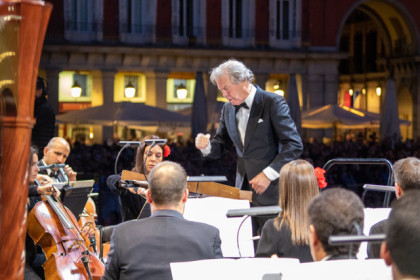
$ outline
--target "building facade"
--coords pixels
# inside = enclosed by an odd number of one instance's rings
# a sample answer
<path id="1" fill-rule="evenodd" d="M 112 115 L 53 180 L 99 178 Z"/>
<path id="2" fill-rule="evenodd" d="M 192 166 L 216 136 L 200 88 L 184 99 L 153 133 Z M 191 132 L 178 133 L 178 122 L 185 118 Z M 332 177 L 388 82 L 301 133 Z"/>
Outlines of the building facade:
<path id="1" fill-rule="evenodd" d="M 396 84 L 400 118 L 410 120 L 413 124 L 402 132 L 403 137 L 418 138 L 420 121 L 419 52 L 420 2 L 407 0 L 238 0 L 152 0 L 148 1 L 132 0 L 50 0 L 54 7 L 45 39 L 40 66 L 40 75 L 47 79 L 49 88 L 49 99 L 58 113 L 115 102 L 138 102 L 175 111 L 190 107 L 193 101 L 196 72 L 203 72 L 208 109 L 208 120 L 214 123 L 217 113 L 217 100 L 224 101 L 216 87 L 208 83 L 208 71 L 228 58 L 235 58 L 243 61 L 256 75 L 256 84 L 269 91 L 283 90 L 287 96 L 287 86 L 290 75 L 296 74 L 301 111 L 328 104 L 342 104 L 377 113 L 381 110 L 387 79 L 393 78 Z M 105 127 L 70 125 L 60 125 L 60 135 L 73 137 L 78 130 L 95 134 L 96 139 L 111 137 L 115 127 Z M 82 87 L 82 95 L 76 98 L 71 95 L 71 88 L 76 83 Z M 305 136 L 328 136 L 328 132 L 306 130 Z M 127 85 L 134 86 L 136 90 L 133 98 L 124 96 Z M 187 88 L 187 95 L 183 97 L 176 95 L 179 87 Z"/>

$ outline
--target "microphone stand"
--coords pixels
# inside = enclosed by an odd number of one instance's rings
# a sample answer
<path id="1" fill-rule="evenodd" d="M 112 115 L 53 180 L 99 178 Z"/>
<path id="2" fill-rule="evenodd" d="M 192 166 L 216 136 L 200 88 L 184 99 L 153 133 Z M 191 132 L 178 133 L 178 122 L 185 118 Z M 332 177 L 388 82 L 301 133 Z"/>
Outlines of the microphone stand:
<path id="1" fill-rule="evenodd" d="M 242 257 L 240 249 L 239 239 L 239 235 L 241 228 L 244 223 L 249 217 L 256 216 L 263 216 L 277 214 L 282 212 L 283 211 L 281 207 L 279 206 L 259 206 L 261 207 L 256 207 L 244 209 L 230 209 L 226 214 L 227 218 L 242 217 L 244 217 L 240 224 L 240 225 L 237 232 L 237 247 L 240 259 Z M 256 235 L 252 240 L 258 240 Z"/>
<path id="2" fill-rule="evenodd" d="M 123 147 L 118 153 L 115 161 L 114 169 L 115 175 L 118 175 L 117 168 L 118 160 L 120 156 L 120 155 L 125 148 L 126 150 L 126 148 L 131 146 L 131 143 L 126 143 Z"/>

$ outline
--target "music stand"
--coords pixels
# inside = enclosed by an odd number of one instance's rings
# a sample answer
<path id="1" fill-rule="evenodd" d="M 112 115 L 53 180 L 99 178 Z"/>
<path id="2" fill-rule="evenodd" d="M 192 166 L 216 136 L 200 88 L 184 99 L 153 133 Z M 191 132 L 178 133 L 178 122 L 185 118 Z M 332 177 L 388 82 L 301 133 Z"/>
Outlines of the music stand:
<path id="1" fill-rule="evenodd" d="M 77 219 L 83 211 L 88 199 L 89 195 L 93 188 L 94 180 L 84 180 L 82 181 L 70 181 L 69 186 L 68 186 L 62 190 L 63 194 L 62 199 L 63 204 L 74 214 Z"/>

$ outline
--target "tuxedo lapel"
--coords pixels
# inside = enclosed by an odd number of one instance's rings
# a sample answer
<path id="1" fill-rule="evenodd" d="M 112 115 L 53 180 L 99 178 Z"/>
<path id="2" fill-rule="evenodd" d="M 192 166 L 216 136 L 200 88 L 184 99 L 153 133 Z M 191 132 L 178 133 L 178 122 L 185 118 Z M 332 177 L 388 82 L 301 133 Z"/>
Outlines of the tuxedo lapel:
<path id="1" fill-rule="evenodd" d="M 241 141 L 239 133 L 237 126 L 236 119 L 236 114 L 235 107 L 232 105 L 231 104 L 228 108 L 227 121 L 228 125 L 227 126 L 228 131 L 231 136 L 231 138 L 235 145 L 242 151 L 243 149 L 242 141 Z"/>
<path id="2" fill-rule="evenodd" d="M 259 120 L 263 110 L 263 93 L 262 93 L 260 88 L 258 86 L 257 89 L 251 109 L 250 115 L 248 121 L 245 136 L 244 147 L 244 151 L 245 151 L 250 142 L 253 137 L 254 132 Z"/>

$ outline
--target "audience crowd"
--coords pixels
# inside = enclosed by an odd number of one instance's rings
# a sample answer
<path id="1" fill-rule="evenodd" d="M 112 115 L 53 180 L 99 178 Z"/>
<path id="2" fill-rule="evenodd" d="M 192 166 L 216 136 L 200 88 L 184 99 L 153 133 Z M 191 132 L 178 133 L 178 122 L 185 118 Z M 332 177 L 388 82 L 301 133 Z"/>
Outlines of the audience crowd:
<path id="1" fill-rule="evenodd" d="M 96 182 L 94 191 L 101 194 L 97 199 L 99 218 L 98 222 L 103 225 L 120 223 L 121 218 L 117 196 L 111 193 L 106 184 L 106 178 L 110 175 L 115 174 L 115 161 L 119 151 L 122 147 L 118 145 L 119 140 L 113 140 L 100 145 L 96 144 L 89 146 L 79 142 L 71 143 L 72 151 L 67 161 L 78 173 L 78 180 L 94 178 Z M 323 167 L 329 160 L 337 158 L 384 158 L 393 163 L 399 159 L 411 156 L 420 158 L 420 139 L 394 143 L 390 140 L 378 141 L 374 135 L 367 140 L 358 136 L 353 138 L 349 137 L 342 141 L 335 141 L 327 145 L 312 139 L 304 142 L 304 150 L 301 157 L 311 163 L 316 167 Z M 168 143 L 171 150 L 168 160 L 180 163 L 190 176 L 205 175 L 225 175 L 228 179 L 225 184 L 233 186 L 235 182 L 236 162 L 236 155 L 233 147 L 225 156 L 223 160 L 214 160 L 203 158 L 200 153 L 195 147 L 193 138 L 185 139 L 180 135 L 174 139 L 170 139 Z M 335 165 L 326 174 L 328 188 L 341 186 L 354 191 L 361 196 L 363 183 L 379 184 L 386 184 L 390 175 L 387 166 L 365 165 Z M 132 170 L 135 159 L 136 148 L 128 148 L 121 153 L 117 164 L 117 172 L 124 170 Z M 366 206 L 376 207 L 382 205 L 383 193 L 373 192 L 367 195 L 364 202 Z"/>

